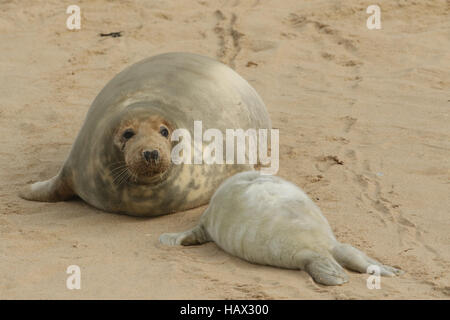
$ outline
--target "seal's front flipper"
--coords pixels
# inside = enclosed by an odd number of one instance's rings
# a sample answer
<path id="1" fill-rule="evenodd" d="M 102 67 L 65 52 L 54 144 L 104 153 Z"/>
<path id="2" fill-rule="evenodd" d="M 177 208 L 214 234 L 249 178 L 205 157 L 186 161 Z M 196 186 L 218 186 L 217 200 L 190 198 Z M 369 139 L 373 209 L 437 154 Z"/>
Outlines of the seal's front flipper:
<path id="1" fill-rule="evenodd" d="M 169 245 L 183 245 L 185 246 L 202 244 L 210 241 L 208 236 L 202 225 L 198 225 L 195 227 L 187 231 L 180 233 L 165 233 L 160 236 L 159 241 L 164 244 Z"/>
<path id="2" fill-rule="evenodd" d="M 19 192 L 19 196 L 24 199 L 28 200 L 48 202 L 54 202 L 67 200 L 73 197 L 74 193 L 65 179 L 60 172 L 59 174 L 48 180 L 34 183 L 25 187 Z"/>
<path id="3" fill-rule="evenodd" d="M 304 268 L 306 272 L 308 272 L 314 280 L 316 282 L 320 284 L 327 285 L 340 285 L 348 282 L 348 277 L 344 270 L 334 259 L 328 257 L 322 256 L 318 256 L 313 258 L 310 262 L 306 264 Z"/>
<path id="4" fill-rule="evenodd" d="M 403 271 L 390 266 L 384 265 L 377 261 L 368 257 L 364 253 L 359 250 L 348 244 L 339 244 L 333 249 L 332 253 L 335 259 L 343 266 L 351 270 L 356 271 L 361 273 L 365 273 L 370 272 L 369 266 L 376 266 L 380 268 L 380 275 L 385 276 L 390 276 L 390 277 L 404 273 Z"/>

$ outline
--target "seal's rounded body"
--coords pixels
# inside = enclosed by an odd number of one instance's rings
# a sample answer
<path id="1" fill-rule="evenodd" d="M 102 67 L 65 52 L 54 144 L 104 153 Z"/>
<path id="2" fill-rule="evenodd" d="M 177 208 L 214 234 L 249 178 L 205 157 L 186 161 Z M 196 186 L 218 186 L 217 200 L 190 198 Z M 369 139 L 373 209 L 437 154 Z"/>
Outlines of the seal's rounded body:
<path id="1" fill-rule="evenodd" d="M 59 201 L 77 195 L 90 204 L 106 211 L 123 213 L 140 216 L 154 216 L 192 208 L 207 203 L 214 191 L 223 180 L 239 171 L 248 170 L 253 165 L 201 164 L 171 164 L 168 160 L 168 142 L 162 141 L 168 133 L 180 128 L 187 129 L 193 138 L 194 121 L 202 121 L 203 128 L 215 128 L 223 132 L 227 129 L 271 129 L 270 117 L 262 100 L 250 84 L 227 66 L 210 58 L 188 53 L 169 53 L 155 56 L 139 62 L 127 68 L 114 77 L 101 91 L 93 102 L 69 155 L 59 174 L 50 180 L 36 183 L 21 192 L 23 198 L 42 201 Z M 125 173 L 117 169 L 117 164 L 137 163 L 131 157 L 125 158 L 124 152 L 132 153 L 141 152 L 146 155 L 148 169 L 154 164 L 164 163 L 164 170 L 160 168 L 151 178 L 139 179 L 137 172 Z M 154 160 L 152 152 L 144 150 L 143 144 L 153 144 L 157 140 L 161 159 Z M 152 130 L 160 130 L 164 137 L 153 135 Z M 122 176 L 117 176 L 117 171 L 121 172 Z M 118 133 L 119 128 L 126 131 Z"/>
<path id="2" fill-rule="evenodd" d="M 209 206 L 200 218 L 200 223 L 191 230 L 181 233 L 164 234 L 159 238 L 162 243 L 172 245 L 179 244 L 186 245 L 199 244 L 209 241 L 213 241 L 226 252 L 251 262 L 261 264 L 293 269 L 302 269 L 308 272 L 316 282 L 327 285 L 336 285 L 347 282 L 347 276 L 340 265 L 362 273 L 368 272 L 368 267 L 372 265 L 379 268 L 381 275 L 394 276 L 402 271 L 382 264 L 368 257 L 362 252 L 347 244 L 342 244 L 337 241 L 326 219 L 320 210 L 304 192 L 293 184 L 275 176 L 262 175 L 255 171 L 239 173 L 225 181 L 218 189 L 211 199 Z"/>

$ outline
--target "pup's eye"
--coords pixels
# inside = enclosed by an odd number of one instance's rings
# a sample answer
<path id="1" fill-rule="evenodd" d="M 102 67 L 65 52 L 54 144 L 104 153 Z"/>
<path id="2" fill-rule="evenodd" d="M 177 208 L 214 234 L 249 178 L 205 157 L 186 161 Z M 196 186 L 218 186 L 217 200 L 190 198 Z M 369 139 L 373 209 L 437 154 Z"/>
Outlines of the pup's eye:
<path id="1" fill-rule="evenodd" d="M 168 137 L 169 133 L 168 129 L 164 127 L 161 127 L 160 130 L 160 134 L 165 137 Z"/>
<path id="2" fill-rule="evenodd" d="M 133 130 L 132 129 L 129 129 L 125 130 L 125 131 L 122 136 L 127 140 L 134 136 L 135 134 Z"/>

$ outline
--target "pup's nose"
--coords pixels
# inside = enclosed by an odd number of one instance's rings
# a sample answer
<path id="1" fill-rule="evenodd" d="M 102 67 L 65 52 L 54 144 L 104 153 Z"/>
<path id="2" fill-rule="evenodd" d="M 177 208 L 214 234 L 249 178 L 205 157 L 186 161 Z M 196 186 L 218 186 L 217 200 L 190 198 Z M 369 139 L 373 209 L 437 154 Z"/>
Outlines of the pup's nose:
<path id="1" fill-rule="evenodd" d="M 157 150 L 149 151 L 147 150 L 143 152 L 143 155 L 147 162 L 148 161 L 153 160 L 157 160 L 159 157 L 159 152 Z"/>

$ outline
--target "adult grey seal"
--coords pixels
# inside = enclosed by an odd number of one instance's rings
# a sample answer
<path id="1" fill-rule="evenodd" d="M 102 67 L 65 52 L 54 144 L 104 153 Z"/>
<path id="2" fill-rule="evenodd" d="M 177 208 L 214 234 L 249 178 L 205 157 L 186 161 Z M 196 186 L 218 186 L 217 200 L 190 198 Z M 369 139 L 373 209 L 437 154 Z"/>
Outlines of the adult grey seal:
<path id="1" fill-rule="evenodd" d="M 239 173 L 228 179 L 220 186 L 213 196 L 208 207 L 201 217 L 199 224 L 192 229 L 181 233 L 168 233 L 160 236 L 160 242 L 170 245 L 193 245 L 213 241 L 226 252 L 251 262 L 261 264 L 293 269 L 302 269 L 309 273 L 316 282 L 326 285 L 337 285 L 347 282 L 348 278 L 342 267 L 363 273 L 367 272 L 369 266 L 374 265 L 380 268 L 380 275 L 391 276 L 401 274 L 401 270 L 388 266 L 368 257 L 362 252 L 348 244 L 343 244 L 337 241 L 325 217 L 311 199 L 297 186 L 276 176 L 263 175 L 255 171 Z"/>
<path id="2" fill-rule="evenodd" d="M 20 192 L 20 196 L 26 199 L 41 201 L 62 201 L 77 195 L 93 206 L 106 211 L 139 216 L 155 216 L 188 209 L 207 203 L 213 193 L 223 180 L 236 173 L 254 168 L 249 164 L 234 165 L 226 164 L 174 164 L 171 160 L 171 151 L 177 143 L 170 138 L 175 129 L 186 129 L 193 135 L 194 121 L 201 121 L 204 128 L 214 128 L 223 132 L 227 129 L 271 129 L 271 122 L 264 103 L 252 86 L 229 67 L 213 59 L 190 53 L 167 53 L 145 59 L 127 68 L 115 76 L 101 91 L 92 103 L 82 127 L 62 168 L 56 176 L 46 181 L 34 183 Z"/>

